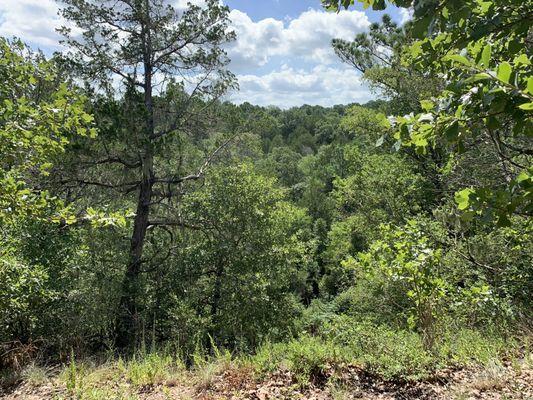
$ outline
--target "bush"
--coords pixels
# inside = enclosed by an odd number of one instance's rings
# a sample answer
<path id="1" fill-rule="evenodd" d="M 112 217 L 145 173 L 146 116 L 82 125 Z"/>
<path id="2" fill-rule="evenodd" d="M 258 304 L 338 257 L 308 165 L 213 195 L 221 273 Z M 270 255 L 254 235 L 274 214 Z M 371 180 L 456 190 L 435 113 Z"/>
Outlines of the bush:
<path id="1" fill-rule="evenodd" d="M 396 378 L 412 380 L 427 377 L 433 368 L 434 361 L 430 353 L 425 350 L 421 336 L 417 333 L 399 329 L 395 330 L 387 326 L 381 325 L 376 325 L 371 322 L 346 316 L 339 316 L 323 327 L 321 334 L 324 340 L 331 341 L 337 346 L 344 348 L 346 353 L 352 357 L 351 362 L 361 364 L 372 373 L 376 374 L 387 380 Z"/>
<path id="2" fill-rule="evenodd" d="M 287 369 L 293 373 L 299 383 L 305 383 L 311 380 L 321 380 L 325 375 L 328 369 L 332 366 L 348 361 L 350 358 L 343 348 L 331 341 L 323 340 L 318 337 L 305 335 L 286 343 L 282 343 L 272 344 L 268 343 L 263 345 L 251 360 L 256 369 L 261 373 L 266 373 L 273 372 L 278 369 Z"/>
<path id="3" fill-rule="evenodd" d="M 349 363 L 360 364 L 369 371 L 385 379 L 399 379 L 414 380 L 427 378 L 439 368 L 454 367 L 466 367 L 474 365 L 487 365 L 515 352 L 518 347 L 519 340 L 504 339 L 497 329 L 476 330 L 464 327 L 461 323 L 455 325 L 449 316 L 445 316 L 432 350 L 425 347 L 422 334 L 412 330 L 406 329 L 376 318 L 370 312 L 370 317 L 358 312 L 352 305 L 353 293 L 346 292 L 329 303 L 316 301 L 307 309 L 301 322 L 305 335 L 316 335 L 315 341 L 322 344 L 322 348 L 334 348 L 335 352 L 342 351 L 342 360 Z M 330 358 L 336 359 L 336 352 Z M 283 348 L 281 353 L 288 350 Z"/>
<path id="4" fill-rule="evenodd" d="M 516 340 L 512 339 L 505 339 L 490 330 L 482 331 L 465 328 L 461 328 L 463 329 L 444 331 L 435 349 L 437 360 L 441 366 L 457 366 L 482 365 L 486 366 L 499 360 L 503 356 L 511 353 L 518 348 L 518 344 Z"/>

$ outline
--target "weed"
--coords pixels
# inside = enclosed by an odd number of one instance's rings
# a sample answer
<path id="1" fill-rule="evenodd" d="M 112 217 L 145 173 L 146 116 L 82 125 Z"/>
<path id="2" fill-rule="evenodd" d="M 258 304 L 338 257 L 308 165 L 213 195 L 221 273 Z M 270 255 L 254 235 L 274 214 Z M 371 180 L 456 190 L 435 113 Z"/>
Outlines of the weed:
<path id="1" fill-rule="evenodd" d="M 183 365 L 175 360 L 169 355 L 160 354 L 155 352 L 152 352 L 145 355 L 137 355 L 127 362 L 120 360 L 118 364 L 119 369 L 130 383 L 138 387 L 151 386 L 161 384 L 168 380 L 174 375 L 178 373 L 184 369 Z"/>
<path id="2" fill-rule="evenodd" d="M 31 363 L 24 368 L 21 375 L 23 380 L 28 384 L 32 386 L 38 386 L 42 385 L 48 381 L 48 375 L 46 369 L 34 363 Z"/>
<path id="3" fill-rule="evenodd" d="M 196 388 L 198 391 L 211 389 L 217 376 L 221 375 L 225 371 L 233 367 L 233 359 L 231 354 L 228 350 L 218 347 L 211 338 L 211 354 L 204 348 L 197 344 L 195 351 L 192 356 L 196 381 Z"/>

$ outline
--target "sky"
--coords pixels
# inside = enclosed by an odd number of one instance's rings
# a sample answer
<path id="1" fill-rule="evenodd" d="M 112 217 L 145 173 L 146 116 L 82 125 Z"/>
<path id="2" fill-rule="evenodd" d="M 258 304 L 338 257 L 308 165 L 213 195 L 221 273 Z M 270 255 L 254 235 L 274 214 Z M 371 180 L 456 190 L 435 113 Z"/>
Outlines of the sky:
<path id="1" fill-rule="evenodd" d="M 229 68 L 238 78 L 240 90 L 227 94 L 226 99 L 237 103 L 248 102 L 264 106 L 271 105 L 286 108 L 306 104 L 327 106 L 357 102 L 363 103 L 376 97 L 361 80 L 360 74 L 351 67 L 340 62 L 331 48 L 331 39 L 336 38 L 351 40 L 357 33 L 367 31 L 371 23 L 379 21 L 384 13 L 367 10 L 358 5 L 351 10 L 338 13 L 325 12 L 320 5 L 320 0 L 223 0 L 230 9 L 231 24 L 238 38 L 226 48 L 231 61 Z M 39 48 L 48 54 L 62 49 L 59 43 L 60 36 L 54 30 L 64 22 L 58 15 L 58 6 L 56 0 L 0 0 L 0 36 L 20 38 L 34 48 Z M 399 23 L 403 23 L 409 17 L 406 11 L 389 6 L 385 11 Z M 178 7 L 188 0 L 173 0 Z"/>

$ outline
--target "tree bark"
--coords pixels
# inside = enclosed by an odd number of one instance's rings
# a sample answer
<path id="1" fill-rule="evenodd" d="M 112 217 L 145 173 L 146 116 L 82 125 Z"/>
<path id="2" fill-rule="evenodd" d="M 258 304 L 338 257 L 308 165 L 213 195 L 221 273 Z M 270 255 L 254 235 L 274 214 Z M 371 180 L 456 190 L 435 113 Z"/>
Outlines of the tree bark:
<path id="1" fill-rule="evenodd" d="M 120 304 L 120 316 L 117 335 L 117 346 L 122 348 L 137 344 L 138 334 L 140 327 L 138 304 L 138 299 L 140 292 L 140 284 L 139 279 L 141 271 L 142 259 L 144 245 L 147 229 L 149 225 L 150 206 L 153 190 L 153 155 L 151 151 L 143 158 L 142 180 L 140 186 L 135 219 L 133 230 L 130 242 L 129 261 L 122 285 L 122 296 Z"/>

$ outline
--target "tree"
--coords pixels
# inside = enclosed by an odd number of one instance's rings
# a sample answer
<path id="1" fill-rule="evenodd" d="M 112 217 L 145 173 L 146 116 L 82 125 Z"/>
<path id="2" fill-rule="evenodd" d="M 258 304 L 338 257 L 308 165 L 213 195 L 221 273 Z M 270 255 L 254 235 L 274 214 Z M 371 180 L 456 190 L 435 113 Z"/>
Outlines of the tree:
<path id="1" fill-rule="evenodd" d="M 134 120 L 128 140 L 135 144 L 132 154 L 109 154 L 97 163 L 113 165 L 135 171 L 136 179 L 127 185 L 126 192 L 136 191 L 137 198 L 130 242 L 129 260 L 124 278 L 123 291 L 118 320 L 117 343 L 122 346 L 132 345 L 132 337 L 139 329 L 138 300 L 139 280 L 148 228 L 180 224 L 181 221 L 169 220 L 156 215 L 159 205 L 166 199 L 170 203 L 177 190 L 172 190 L 185 182 L 199 179 L 213 157 L 208 157 L 195 172 L 180 176 L 181 171 L 165 169 L 165 142 L 178 132 L 187 129 L 187 122 L 205 119 L 205 109 L 233 84 L 233 75 L 224 68 L 229 63 L 221 46 L 234 38 L 234 34 L 228 30 L 228 9 L 216 0 L 208 0 L 204 8 L 190 4 L 186 10 L 178 10 L 162 0 L 65 0 L 61 14 L 83 33 L 77 37 L 67 26 L 61 29 L 71 50 L 68 58 L 94 87 L 117 93 L 119 88 L 125 92 L 124 98 L 130 113 L 128 117 Z M 110 183 L 92 182 L 101 187 L 115 187 Z M 157 93 L 164 98 L 160 102 Z"/>
<path id="2" fill-rule="evenodd" d="M 431 23 L 434 28 L 411 47 L 408 59 L 426 69 L 431 73 L 446 76 L 446 88 L 439 97 L 423 103 L 423 113 L 405 119 L 399 118 L 397 138 L 406 146 L 410 146 L 423 152 L 441 142 L 446 143 L 452 158 L 450 168 L 458 166 L 456 160 L 464 157 L 465 153 L 478 153 L 479 148 L 489 149 L 480 161 L 496 166 L 496 180 L 489 183 L 480 180 L 456 193 L 456 201 L 466 221 L 478 216 L 487 221 L 495 221 L 500 225 L 508 225 L 512 214 L 531 216 L 533 193 L 531 157 L 533 153 L 531 145 L 533 90 L 532 63 L 528 32 L 533 12 L 530 2 L 512 1 L 500 1 L 484 2 L 469 1 L 456 8 L 446 2 L 437 11 L 415 21 L 415 25 L 424 33 L 428 31 L 426 24 Z"/>
<path id="3" fill-rule="evenodd" d="M 343 266 L 343 261 L 354 256 L 360 251 L 364 251 L 381 237 L 380 225 L 384 223 L 395 223 L 400 224 L 428 208 L 431 187 L 427 179 L 419 173 L 407 159 L 397 154 L 370 154 L 353 144 L 344 148 L 344 155 L 347 172 L 345 177 L 335 179 L 331 198 L 335 202 L 336 210 L 335 218 L 328 233 L 327 246 L 323 254 L 327 269 L 322 284 L 326 292 L 337 293 L 352 285 L 351 271 Z"/>
<path id="4" fill-rule="evenodd" d="M 381 279 L 391 285 L 398 285 L 403 288 L 403 295 L 409 299 L 410 306 L 408 322 L 413 327 L 417 327 L 422 332 L 425 346 L 428 350 L 433 347 L 435 340 L 435 325 L 443 306 L 447 290 L 447 283 L 442 276 L 442 249 L 438 248 L 425 233 L 423 224 L 416 220 L 409 220 L 404 227 L 394 229 L 387 225 L 382 225 L 381 230 L 382 239 L 375 241 L 367 252 L 358 254 L 358 260 L 350 259 L 347 263 L 355 263 L 368 274 L 368 279 Z"/>
<path id="5" fill-rule="evenodd" d="M 415 65 L 402 62 L 402 54 L 413 40 L 409 33 L 409 24 L 405 27 L 399 27 L 388 15 L 384 15 L 381 23 L 372 23 L 369 32 L 357 34 L 353 42 L 335 38 L 332 42 L 333 48 L 340 59 L 350 65 L 363 74 L 363 78 L 368 82 L 372 88 L 391 100 L 387 107 L 386 112 L 396 114 L 406 114 L 414 110 L 420 109 L 420 100 L 428 97 L 439 90 L 439 80 L 434 77 L 430 77 Z"/>
<path id="6" fill-rule="evenodd" d="M 57 157 L 63 154 L 70 140 L 79 135 L 95 137 L 96 131 L 92 125 L 93 117 L 84 110 L 85 98 L 67 82 L 61 82 L 57 66 L 54 62 L 45 60 L 42 54 L 34 53 L 19 41 L 10 42 L 0 37 L 0 77 L 4 83 L 0 89 L 0 154 L 2 159 L 0 173 L 0 225 L 21 216 L 37 216 L 47 208 L 52 200 L 43 182 L 49 174 Z"/>
<path id="7" fill-rule="evenodd" d="M 384 135 L 390 127 L 385 115 L 368 108 L 360 106 L 353 106 L 348 109 L 346 114 L 341 120 L 339 126 L 348 140 L 355 142 L 362 148 L 370 152 L 377 151 L 376 144 Z"/>
<path id="8" fill-rule="evenodd" d="M 518 0 L 499 0 L 489 1 L 471 0 L 460 2 L 454 0 L 413 1 L 414 20 L 410 28 L 411 35 L 417 39 L 404 54 L 404 64 L 414 65 L 428 76 L 440 75 L 446 83 L 446 89 L 434 99 L 421 99 L 422 112 L 410 117 L 398 118 L 396 138 L 399 144 L 416 149 L 420 154 L 446 143 L 451 159 L 448 168 L 452 167 L 455 157 L 479 146 L 490 146 L 497 157 L 501 172 L 499 182 L 491 186 L 473 185 L 457 192 L 456 201 L 466 221 L 480 215 L 485 220 L 494 220 L 500 225 L 508 225 L 512 214 L 530 216 L 532 211 L 533 187 L 531 159 L 532 152 L 531 145 L 533 94 L 530 29 L 533 10 L 531 3 Z M 323 0 L 324 6 L 337 10 L 354 4 L 354 0 L 331 1 Z M 360 0 L 366 5 L 378 9 L 385 9 L 385 0 Z M 411 6 L 410 1 L 396 0 L 390 3 L 403 7 Z"/>
<path id="9" fill-rule="evenodd" d="M 195 307 L 206 317 L 210 335 L 223 345 L 258 345 L 261 338 L 282 333 L 291 327 L 295 304 L 291 291 L 291 284 L 305 257 L 306 247 L 301 236 L 307 228 L 309 220 L 304 210 L 296 207 L 287 201 L 283 190 L 276 186 L 275 179 L 259 175 L 252 165 L 214 166 L 206 177 L 204 186 L 187 197 L 183 204 L 195 225 L 201 227 L 191 239 L 187 259 L 188 276 L 191 281 L 186 289 Z M 172 285 L 175 292 L 178 285 Z"/>
<path id="10" fill-rule="evenodd" d="M 0 341 L 4 357 L 0 364 L 9 363 L 17 367 L 24 357 L 24 352 L 18 352 L 16 348 L 26 348 L 31 353 L 36 337 L 42 332 L 51 301 L 57 297 L 56 285 L 45 261 L 47 257 L 52 258 L 56 255 L 65 255 L 54 246 L 55 238 L 47 234 L 45 245 L 39 248 L 39 260 L 32 259 L 25 254 L 24 248 L 36 242 L 32 229 L 34 225 L 44 226 L 50 231 L 59 231 L 64 224 L 72 222 L 74 217 L 51 192 L 50 177 L 60 158 L 64 156 L 70 142 L 79 137 L 94 137 L 96 133 L 92 122 L 93 118 L 86 110 L 86 99 L 69 80 L 64 79 L 55 60 L 47 60 L 42 54 L 33 52 L 19 40 L 9 41 L 0 37 L 0 78 L 3 83 L 0 88 L 0 323 Z"/>

